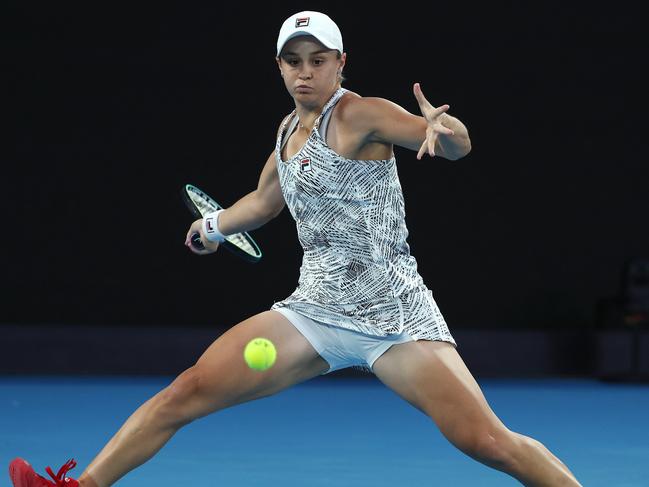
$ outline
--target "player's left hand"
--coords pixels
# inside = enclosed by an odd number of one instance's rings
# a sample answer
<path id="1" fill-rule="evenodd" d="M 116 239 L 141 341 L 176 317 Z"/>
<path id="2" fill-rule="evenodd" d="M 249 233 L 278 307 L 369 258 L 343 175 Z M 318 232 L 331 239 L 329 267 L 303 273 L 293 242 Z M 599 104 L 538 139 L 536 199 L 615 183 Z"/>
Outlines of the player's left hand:
<path id="1" fill-rule="evenodd" d="M 443 125 L 441 119 L 442 116 L 450 107 L 446 104 L 436 108 L 429 103 L 425 97 L 422 91 L 419 83 L 415 83 L 413 88 L 414 94 L 418 102 L 421 112 L 427 123 L 426 137 L 417 154 L 417 159 L 421 160 L 422 156 L 427 153 L 431 156 L 435 156 L 435 144 L 440 134 L 447 135 L 454 135 L 454 131 Z"/>

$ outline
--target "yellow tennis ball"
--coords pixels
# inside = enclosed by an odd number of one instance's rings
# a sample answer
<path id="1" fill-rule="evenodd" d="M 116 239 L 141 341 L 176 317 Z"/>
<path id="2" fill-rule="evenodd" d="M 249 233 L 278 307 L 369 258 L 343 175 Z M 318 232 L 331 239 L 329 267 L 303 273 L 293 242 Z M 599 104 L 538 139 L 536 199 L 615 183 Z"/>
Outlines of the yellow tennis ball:
<path id="1" fill-rule="evenodd" d="M 264 371 L 271 367 L 275 363 L 277 354 L 275 346 L 269 339 L 258 337 L 249 341 L 244 350 L 244 358 L 248 366 L 252 369 L 260 371 Z"/>

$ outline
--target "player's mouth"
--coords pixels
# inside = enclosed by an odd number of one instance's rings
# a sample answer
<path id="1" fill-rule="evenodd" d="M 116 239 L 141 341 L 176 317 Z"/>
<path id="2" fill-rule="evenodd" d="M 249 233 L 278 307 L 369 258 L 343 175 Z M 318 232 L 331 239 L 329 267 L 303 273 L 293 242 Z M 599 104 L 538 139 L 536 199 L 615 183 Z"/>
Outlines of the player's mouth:
<path id="1" fill-rule="evenodd" d="M 300 85 L 296 87 L 296 92 L 300 93 L 304 93 L 312 91 L 312 89 L 310 86 L 306 85 Z"/>

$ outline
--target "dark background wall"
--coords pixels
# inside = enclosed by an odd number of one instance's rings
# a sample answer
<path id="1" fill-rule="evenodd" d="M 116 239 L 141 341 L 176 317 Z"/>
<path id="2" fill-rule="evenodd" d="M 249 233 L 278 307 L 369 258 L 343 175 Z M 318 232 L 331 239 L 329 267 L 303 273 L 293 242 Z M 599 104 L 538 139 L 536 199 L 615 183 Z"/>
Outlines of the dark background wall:
<path id="1" fill-rule="evenodd" d="M 272 149 L 277 125 L 293 105 L 277 73 L 274 57 L 277 32 L 285 17 L 304 8 L 327 11 L 341 27 L 348 56 L 345 87 L 364 95 L 388 98 L 418 114 L 411 84 L 418 81 L 433 105 L 446 104 L 469 128 L 474 151 L 457 163 L 439 159 L 417 161 L 414 152 L 397 149 L 412 251 L 451 328 L 575 328 L 592 326 L 597 298 L 616 294 L 621 268 L 626 259 L 649 254 L 645 108 L 640 105 L 638 72 L 647 54 L 639 41 L 645 29 L 636 10 L 594 4 L 550 6 L 541 2 L 482 7 L 445 2 L 407 3 L 384 8 L 368 2 L 325 3 L 269 2 L 259 6 L 206 2 L 134 7 L 4 4 L 2 55 L 6 127 L 3 138 L 1 212 L 3 229 L 0 283 L 0 322 L 18 324 L 140 325 L 187 325 L 225 328 L 287 296 L 296 284 L 301 255 L 290 214 L 285 210 L 276 221 L 252 233 L 266 254 L 258 265 L 250 265 L 225 252 L 199 259 L 182 245 L 191 218 L 178 196 L 184 183 L 196 183 L 227 206 L 255 187 L 259 172 Z"/>

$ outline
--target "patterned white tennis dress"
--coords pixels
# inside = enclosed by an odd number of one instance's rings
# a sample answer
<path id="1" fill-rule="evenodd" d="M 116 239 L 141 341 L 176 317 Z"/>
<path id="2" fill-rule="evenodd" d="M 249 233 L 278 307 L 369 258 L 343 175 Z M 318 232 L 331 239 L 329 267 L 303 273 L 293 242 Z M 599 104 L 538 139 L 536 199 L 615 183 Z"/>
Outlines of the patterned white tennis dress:
<path id="1" fill-rule="evenodd" d="M 281 188 L 288 207 L 296 223 L 298 236 L 304 252 L 297 289 L 290 296 L 272 305 L 271 309 L 286 307 L 317 321 L 375 336 L 385 336 L 406 331 L 414 339 L 438 340 L 456 344 L 438 307 L 418 271 L 407 241 L 408 231 L 405 224 L 405 205 L 394 156 L 388 160 L 353 160 L 342 157 L 325 144 L 326 131 L 320 125 L 326 126 L 334 106 L 347 90 L 340 87 L 325 105 L 304 146 L 286 162 L 281 159 L 282 148 L 298 122 L 295 110 L 284 119 L 277 138 L 275 153 Z"/>

